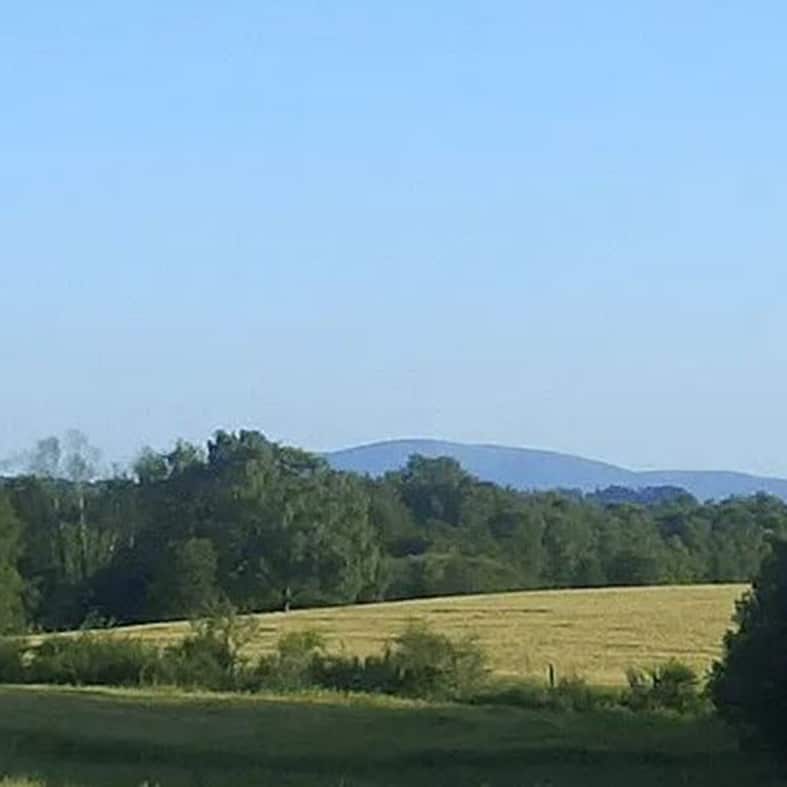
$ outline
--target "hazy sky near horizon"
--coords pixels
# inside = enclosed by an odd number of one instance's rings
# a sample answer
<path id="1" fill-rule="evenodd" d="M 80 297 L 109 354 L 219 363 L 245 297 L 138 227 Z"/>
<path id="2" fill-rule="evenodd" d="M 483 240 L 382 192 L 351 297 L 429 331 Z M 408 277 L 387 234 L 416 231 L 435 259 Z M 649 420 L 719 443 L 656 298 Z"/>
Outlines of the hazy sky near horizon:
<path id="1" fill-rule="evenodd" d="M 551 448 L 638 467 L 724 468 L 787 475 L 787 101 L 787 6 L 779 2 L 599 2 L 292 0 L 205 2 L 43 2 L 5 6 L 0 40 L 0 455 L 10 455 L 48 434 L 81 427 L 111 458 L 127 458 L 143 443 L 165 448 L 177 436 L 202 441 L 216 428 L 255 427 L 278 439 L 320 450 L 392 437 L 425 436 Z"/>

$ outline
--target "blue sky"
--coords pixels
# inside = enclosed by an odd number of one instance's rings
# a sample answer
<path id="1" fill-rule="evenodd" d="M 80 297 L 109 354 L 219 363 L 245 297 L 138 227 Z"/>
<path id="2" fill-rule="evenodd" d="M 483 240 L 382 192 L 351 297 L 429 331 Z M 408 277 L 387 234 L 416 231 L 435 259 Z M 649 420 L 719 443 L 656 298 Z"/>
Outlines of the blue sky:
<path id="1" fill-rule="evenodd" d="M 112 458 L 129 457 L 143 443 L 165 448 L 177 435 L 202 441 L 217 427 L 256 427 L 277 438 L 319 450 L 396 436 L 429 436 L 560 449 L 638 467 L 728 468 L 787 475 L 787 221 L 787 111 L 785 101 L 787 7 L 779 3 L 410 1 L 131 2 L 19 3 L 4 8 L 0 36 L 0 456 L 20 450 L 40 436 L 80 427 Z"/>

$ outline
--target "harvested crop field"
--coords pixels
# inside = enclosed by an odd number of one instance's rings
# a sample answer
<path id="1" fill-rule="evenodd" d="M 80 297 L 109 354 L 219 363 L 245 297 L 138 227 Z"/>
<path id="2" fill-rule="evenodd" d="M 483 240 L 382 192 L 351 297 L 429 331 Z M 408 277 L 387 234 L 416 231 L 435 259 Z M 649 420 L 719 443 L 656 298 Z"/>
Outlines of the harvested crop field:
<path id="1" fill-rule="evenodd" d="M 257 652 L 271 649 L 282 632 L 309 629 L 323 633 L 331 648 L 362 656 L 381 651 L 386 641 L 404 628 L 409 620 L 422 619 L 451 636 L 476 635 L 489 654 L 494 672 L 502 677 L 543 677 L 549 663 L 555 664 L 560 675 L 578 675 L 597 685 L 622 685 L 628 667 L 646 667 L 677 657 L 703 672 L 720 652 L 721 638 L 730 625 L 735 602 L 746 589 L 744 585 L 706 585 L 702 586 L 669 586 L 540 591 L 443 598 L 256 615 L 258 630 L 250 649 Z M 116 630 L 116 635 L 127 633 L 165 642 L 182 637 L 189 629 L 187 622 L 133 627 Z"/>

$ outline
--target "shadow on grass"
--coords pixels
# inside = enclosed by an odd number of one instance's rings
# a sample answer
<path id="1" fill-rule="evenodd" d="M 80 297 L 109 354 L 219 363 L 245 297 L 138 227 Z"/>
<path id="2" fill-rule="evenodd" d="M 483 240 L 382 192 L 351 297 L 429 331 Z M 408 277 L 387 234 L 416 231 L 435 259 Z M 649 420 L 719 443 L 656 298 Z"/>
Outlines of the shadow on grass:
<path id="1" fill-rule="evenodd" d="M 659 785 L 695 785 L 701 787 L 783 786 L 767 761 L 740 754 L 728 734 L 714 722 L 603 713 L 571 714 L 457 706 L 390 706 L 368 703 L 248 700 L 161 697 L 153 695 L 0 690 L 0 776 L 40 778 L 49 787 L 134 787 L 144 783 L 164 787 L 248 787 L 255 785 L 370 787 L 458 785 L 462 787 L 655 787 Z"/>

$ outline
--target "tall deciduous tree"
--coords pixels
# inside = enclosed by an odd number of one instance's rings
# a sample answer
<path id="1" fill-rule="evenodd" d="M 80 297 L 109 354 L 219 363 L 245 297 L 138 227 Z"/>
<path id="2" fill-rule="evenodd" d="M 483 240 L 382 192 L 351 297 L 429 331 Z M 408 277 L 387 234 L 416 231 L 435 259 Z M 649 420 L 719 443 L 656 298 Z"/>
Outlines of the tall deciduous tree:
<path id="1" fill-rule="evenodd" d="M 356 600 L 374 579 L 380 558 L 376 532 L 368 520 L 369 503 L 361 481 L 348 475 L 331 471 L 323 460 L 298 450 L 280 447 L 254 432 L 241 432 L 236 436 L 219 433 L 209 449 L 209 464 L 218 491 L 214 513 L 219 530 L 231 530 L 230 545 L 223 569 L 234 589 L 235 602 L 247 607 L 271 605 L 277 597 L 285 609 L 293 602 L 346 602 Z"/>
<path id="2" fill-rule="evenodd" d="M 24 583 L 17 569 L 17 564 L 21 551 L 21 524 L 5 495 L 0 492 L 0 634 L 18 631 L 24 626 L 25 619 L 23 599 Z"/>

